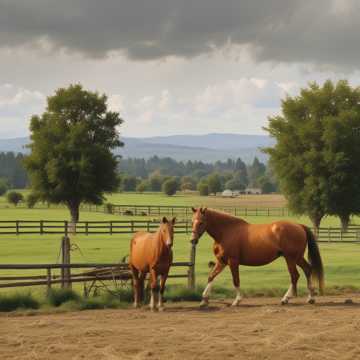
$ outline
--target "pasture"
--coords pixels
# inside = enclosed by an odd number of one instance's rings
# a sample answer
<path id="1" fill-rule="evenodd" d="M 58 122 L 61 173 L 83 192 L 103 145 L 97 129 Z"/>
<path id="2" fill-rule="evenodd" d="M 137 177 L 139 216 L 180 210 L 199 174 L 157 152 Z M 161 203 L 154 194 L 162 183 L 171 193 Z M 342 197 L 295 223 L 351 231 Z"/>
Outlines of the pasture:
<path id="1" fill-rule="evenodd" d="M 2 235 L 0 239 L 0 263 L 4 264 L 17 263 L 56 263 L 59 259 L 60 235 L 36 235 L 6 236 Z M 360 289 L 360 281 L 357 270 L 360 262 L 360 245 L 354 244 L 328 244 L 322 243 L 320 246 L 325 266 L 326 284 L 328 291 L 337 293 L 339 288 Z M 118 262 L 121 258 L 129 253 L 130 233 L 119 235 L 78 235 L 70 238 L 74 246 L 71 255 L 71 262 L 96 262 L 111 263 Z M 278 294 L 287 288 L 289 280 L 284 259 L 280 258 L 270 265 L 262 267 L 240 267 L 241 288 L 248 294 Z M 108 197 L 108 200 L 115 204 L 167 204 L 188 205 L 198 205 L 201 198 L 203 204 L 207 201 L 209 206 L 216 206 L 212 197 L 199 197 L 188 195 L 178 195 L 171 197 L 161 194 L 115 194 Z M 7 205 L 4 198 L 0 198 L 0 220 L 64 220 L 70 218 L 67 209 L 58 207 L 27 209 Z M 212 252 L 212 241 L 208 236 L 204 236 L 197 247 L 196 268 L 196 281 L 199 286 L 203 286 L 206 282 L 209 271 L 208 262 L 215 259 Z M 233 206 L 248 206 L 252 204 L 267 206 L 274 206 L 280 199 L 285 200 L 279 195 L 247 195 L 242 199 L 219 199 Z M 177 234 L 175 238 L 174 251 L 174 261 L 188 261 L 190 252 L 189 235 Z M 112 220 L 135 219 L 131 217 L 83 211 L 80 216 L 81 220 Z M 222 289 L 227 293 L 233 289 L 229 270 L 225 269 L 223 273 L 218 276 L 214 288 Z M 275 221 L 280 218 L 261 216 L 246 217 L 249 222 L 258 223 Z M 326 218 L 322 224 L 337 226 L 339 220 L 335 218 Z M 289 219 L 310 225 L 308 218 L 286 217 Z M 185 284 L 186 279 L 170 279 L 169 284 Z M 301 274 L 300 283 L 300 291 L 304 291 L 305 283 L 303 274 Z M 3 271 L 2 274 L 16 275 L 14 271 Z M 177 269 L 173 268 L 172 273 L 184 272 L 184 269 Z M 32 274 L 28 270 L 25 274 Z"/>

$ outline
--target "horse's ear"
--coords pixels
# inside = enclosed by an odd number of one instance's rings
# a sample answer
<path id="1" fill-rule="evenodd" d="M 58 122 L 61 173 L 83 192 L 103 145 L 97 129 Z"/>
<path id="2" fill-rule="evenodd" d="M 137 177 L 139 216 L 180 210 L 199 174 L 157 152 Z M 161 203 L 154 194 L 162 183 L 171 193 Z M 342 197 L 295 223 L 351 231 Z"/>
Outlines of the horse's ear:
<path id="1" fill-rule="evenodd" d="M 205 213 L 207 209 L 208 208 L 201 208 L 200 210 L 201 214 L 205 214 Z"/>
<path id="2" fill-rule="evenodd" d="M 168 222 L 167 218 L 165 217 L 162 218 L 162 223 L 164 223 L 164 224 Z"/>
<path id="3" fill-rule="evenodd" d="M 195 213 L 197 212 L 197 209 L 193 207 L 191 208 L 194 214 Z"/>
<path id="4" fill-rule="evenodd" d="M 174 225 L 176 221 L 176 217 L 175 216 L 172 220 L 172 224 Z"/>

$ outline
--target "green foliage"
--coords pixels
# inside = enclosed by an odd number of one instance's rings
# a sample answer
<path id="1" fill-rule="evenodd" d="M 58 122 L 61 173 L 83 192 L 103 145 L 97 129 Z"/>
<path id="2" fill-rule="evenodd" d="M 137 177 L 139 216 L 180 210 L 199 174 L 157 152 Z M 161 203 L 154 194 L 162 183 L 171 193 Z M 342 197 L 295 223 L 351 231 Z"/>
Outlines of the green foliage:
<path id="1" fill-rule="evenodd" d="M 219 174 L 215 173 L 208 176 L 207 181 L 209 192 L 210 193 L 216 194 L 218 192 L 222 191 L 222 187 L 221 178 Z"/>
<path id="2" fill-rule="evenodd" d="M 121 180 L 121 190 L 124 191 L 134 191 L 136 190 L 137 182 L 138 182 L 136 177 L 135 176 L 131 176 L 125 175 Z"/>
<path id="3" fill-rule="evenodd" d="M 6 194 L 7 201 L 15 206 L 17 206 L 20 201 L 23 201 L 24 198 L 22 194 L 16 191 L 11 191 Z"/>
<path id="4" fill-rule="evenodd" d="M 200 196 L 208 196 L 209 194 L 209 188 L 208 183 L 204 182 L 200 182 L 197 187 L 197 188 L 199 192 Z"/>
<path id="5" fill-rule="evenodd" d="M 0 294 L 0 311 L 5 312 L 13 311 L 21 309 L 38 309 L 40 305 L 38 301 L 29 293 L 22 294 L 20 293 L 17 293 L 9 295 L 4 294 Z"/>
<path id="6" fill-rule="evenodd" d="M 7 180 L 3 178 L 0 178 L 0 196 L 2 196 L 7 192 L 9 187 L 8 184 Z"/>
<path id="7" fill-rule="evenodd" d="M 107 214 L 113 214 L 113 210 L 114 206 L 113 204 L 108 202 L 108 203 L 105 204 L 105 210 Z"/>
<path id="8" fill-rule="evenodd" d="M 27 195 L 26 200 L 27 207 L 30 209 L 34 207 L 38 201 L 39 200 L 37 195 L 33 193 L 31 193 Z"/>
<path id="9" fill-rule="evenodd" d="M 159 174 L 154 174 L 149 177 L 149 182 L 148 184 L 149 190 L 154 191 L 156 192 L 161 191 L 162 187 L 163 179 Z"/>
<path id="10" fill-rule="evenodd" d="M 150 190 L 150 185 L 148 180 L 142 180 L 136 187 L 136 192 L 142 193 L 146 191 Z"/>
<path id="11" fill-rule="evenodd" d="M 231 178 L 233 179 L 228 180 L 225 184 L 225 189 L 228 189 L 233 191 L 236 190 L 244 190 L 246 186 L 237 179 Z"/>
<path id="12" fill-rule="evenodd" d="M 176 180 L 177 179 L 172 178 L 165 181 L 162 186 L 162 189 L 165 194 L 171 196 L 175 194 L 178 188 L 178 184 Z"/>
<path id="13" fill-rule="evenodd" d="M 48 299 L 48 303 L 53 306 L 57 307 L 68 301 L 78 301 L 80 298 L 78 294 L 74 291 L 70 289 L 51 289 L 49 293 Z"/>
<path id="14" fill-rule="evenodd" d="M 57 90 L 54 96 L 48 98 L 46 111 L 40 116 L 32 116 L 30 126 L 31 134 L 30 155 L 25 158 L 24 163 L 29 175 L 32 187 L 42 201 L 47 201 L 51 203 L 62 203 L 68 206 L 71 213 L 72 222 L 78 221 L 80 204 L 84 202 L 98 204 L 102 203 L 104 196 L 104 192 L 110 192 L 117 189 L 118 183 L 118 178 L 116 174 L 117 161 L 111 150 L 121 145 L 117 128 L 123 122 L 118 113 L 107 110 L 107 96 L 84 90 L 81 85 L 71 85 L 67 88 L 62 88 Z"/>
<path id="15" fill-rule="evenodd" d="M 249 175 L 248 173 L 249 178 L 249 182 L 252 187 L 257 187 L 260 185 L 259 184 L 258 180 L 264 175 L 266 170 L 266 166 L 262 163 L 259 161 L 257 157 L 255 157 L 252 164 L 249 167 Z"/>
<path id="16" fill-rule="evenodd" d="M 264 149 L 270 156 L 270 162 L 279 182 L 281 190 L 285 195 L 292 211 L 298 214 L 306 214 L 311 218 L 314 225 L 319 226 L 321 219 L 326 215 L 331 214 L 340 216 L 345 222 L 349 220 L 350 215 L 360 213 L 360 164 L 358 160 L 360 153 L 360 146 L 359 135 L 353 130 L 360 127 L 360 88 L 353 88 L 345 81 L 340 81 L 334 84 L 328 79 L 321 88 L 317 83 L 311 83 L 308 88 L 302 89 L 299 96 L 285 98 L 282 103 L 282 116 L 270 118 L 267 130 L 277 142 L 274 148 Z"/>
<path id="17" fill-rule="evenodd" d="M 25 170 L 23 164 L 24 155 L 20 153 L 16 154 L 12 152 L 0 152 L 0 178 L 4 179 L 8 187 L 20 189 L 26 187 L 28 183 L 28 178 Z"/>

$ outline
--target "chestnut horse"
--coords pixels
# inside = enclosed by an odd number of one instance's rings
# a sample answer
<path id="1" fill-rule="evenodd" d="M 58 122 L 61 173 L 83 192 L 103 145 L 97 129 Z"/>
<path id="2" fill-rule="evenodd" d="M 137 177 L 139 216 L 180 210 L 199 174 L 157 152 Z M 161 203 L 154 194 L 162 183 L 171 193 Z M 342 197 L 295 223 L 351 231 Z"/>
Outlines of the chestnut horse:
<path id="1" fill-rule="evenodd" d="M 143 300 L 144 296 L 144 281 L 147 273 L 150 273 L 151 295 L 150 306 L 151 310 L 155 310 L 157 301 L 156 297 L 158 292 L 158 309 L 163 311 L 163 295 L 167 278 L 172 261 L 172 249 L 174 233 L 175 217 L 169 222 L 165 216 L 158 229 L 155 233 L 142 232 L 138 232 L 132 237 L 130 248 L 129 264 L 133 276 L 134 298 L 134 306 L 138 307 Z M 158 277 L 161 276 L 160 288 L 158 284 Z"/>
<path id="2" fill-rule="evenodd" d="M 308 302 L 315 303 L 314 288 L 312 284 L 312 277 L 317 279 L 321 295 L 324 285 L 323 266 L 318 246 L 313 234 L 309 228 L 303 225 L 287 221 L 279 221 L 268 224 L 250 224 L 237 217 L 210 209 L 193 209 L 192 230 L 192 242 L 196 244 L 205 231 L 215 240 L 213 250 L 217 261 L 208 279 L 208 283 L 202 295 L 201 306 L 207 306 L 212 285 L 214 279 L 228 264 L 230 268 L 236 293 L 236 297 L 232 305 L 237 306 L 241 300 L 239 274 L 239 265 L 259 266 L 271 263 L 280 256 L 284 256 L 291 279 L 290 287 L 281 300 L 281 304 L 287 304 L 290 298 L 297 295 L 297 283 L 299 276 L 297 265 L 303 270 L 307 279 L 307 286 L 309 291 Z M 309 262 L 305 260 L 304 255 L 307 244 Z"/>

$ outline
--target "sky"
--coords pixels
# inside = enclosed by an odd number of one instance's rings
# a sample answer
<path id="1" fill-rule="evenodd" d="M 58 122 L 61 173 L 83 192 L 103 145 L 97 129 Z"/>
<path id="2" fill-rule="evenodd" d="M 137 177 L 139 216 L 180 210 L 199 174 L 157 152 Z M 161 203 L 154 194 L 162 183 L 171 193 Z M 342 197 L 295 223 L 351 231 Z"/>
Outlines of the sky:
<path id="1" fill-rule="evenodd" d="M 281 99 L 287 95 L 294 96 L 311 81 L 323 82 L 327 79 L 348 79 L 353 86 L 360 85 L 360 48 L 358 38 L 360 31 L 360 2 L 356 0 L 320 0 L 314 1 L 292 0 L 84 0 L 0 0 L 0 138 L 29 136 L 28 126 L 31 115 L 45 112 L 47 96 L 53 95 L 57 88 L 80 82 L 86 89 L 107 94 L 109 109 L 119 112 L 124 121 L 120 131 L 123 136 L 141 137 L 162 135 L 220 133 L 264 134 L 262 127 L 267 125 L 268 117 L 281 114 Z"/>

